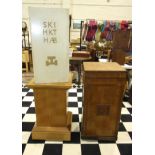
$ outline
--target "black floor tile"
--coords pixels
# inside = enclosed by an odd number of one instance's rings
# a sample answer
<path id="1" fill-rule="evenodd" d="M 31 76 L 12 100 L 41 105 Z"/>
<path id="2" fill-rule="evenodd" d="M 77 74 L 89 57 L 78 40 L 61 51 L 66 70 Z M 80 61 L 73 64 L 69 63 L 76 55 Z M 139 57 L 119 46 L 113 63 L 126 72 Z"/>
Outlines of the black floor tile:
<path id="1" fill-rule="evenodd" d="M 79 114 L 82 114 L 82 108 L 78 108 L 79 112 Z"/>
<path id="2" fill-rule="evenodd" d="M 80 89 L 82 87 L 79 85 L 77 85 L 77 89 Z"/>
<path id="3" fill-rule="evenodd" d="M 129 98 L 126 94 L 123 98 L 123 101 L 127 102 L 129 99 Z"/>
<path id="4" fill-rule="evenodd" d="M 80 133 L 78 132 L 71 132 L 71 141 L 64 141 L 64 143 L 66 143 L 79 144 L 80 142 Z"/>
<path id="5" fill-rule="evenodd" d="M 130 114 L 132 114 L 132 108 L 127 108 Z"/>
<path id="6" fill-rule="evenodd" d="M 45 144 L 43 152 L 43 155 L 62 155 L 62 144 Z"/>
<path id="7" fill-rule="evenodd" d="M 76 102 L 68 102 L 68 107 L 78 107 L 78 103 Z"/>
<path id="8" fill-rule="evenodd" d="M 125 107 L 122 101 L 122 108 Z"/>
<path id="9" fill-rule="evenodd" d="M 76 92 L 74 93 L 69 92 L 69 94 L 68 92 L 69 97 L 77 97 L 77 93 Z"/>
<path id="10" fill-rule="evenodd" d="M 29 90 L 29 88 L 22 88 L 22 92 L 28 92 Z"/>
<path id="11" fill-rule="evenodd" d="M 98 140 L 98 143 L 102 143 L 101 144 L 105 143 L 108 144 L 106 143 L 111 144 L 115 144 L 117 142 L 113 140 L 114 141 L 110 140 Z"/>
<path id="12" fill-rule="evenodd" d="M 33 92 L 29 92 L 25 95 L 28 96 L 34 96 L 34 93 Z"/>
<path id="13" fill-rule="evenodd" d="M 82 102 L 82 97 L 78 97 L 78 102 Z"/>
<path id="14" fill-rule="evenodd" d="M 76 85 L 74 83 L 73 88 L 76 88 Z"/>
<path id="15" fill-rule="evenodd" d="M 35 123 L 33 122 L 22 122 L 22 131 L 32 131 L 32 129 Z"/>
<path id="16" fill-rule="evenodd" d="M 22 107 L 29 107 L 30 106 L 32 102 L 30 101 L 22 101 Z"/>
<path id="17" fill-rule="evenodd" d="M 77 114 L 78 115 L 74 114 L 72 116 L 72 122 L 79 122 L 79 115 Z"/>
<path id="18" fill-rule="evenodd" d="M 45 140 L 33 140 L 32 138 L 32 134 L 31 134 L 28 141 L 29 145 L 31 143 L 35 144 L 33 143 L 45 143 Z"/>
<path id="19" fill-rule="evenodd" d="M 120 122 L 119 125 L 119 130 L 117 131 L 126 131 L 126 129 L 123 124 L 123 123 Z"/>
<path id="20" fill-rule="evenodd" d="M 35 114 L 35 108 L 34 107 L 30 107 L 27 112 L 28 113 Z"/>
<path id="21" fill-rule="evenodd" d="M 22 144 L 22 155 L 25 149 L 26 144 Z"/>
<path id="22" fill-rule="evenodd" d="M 92 144 L 94 145 L 90 144 L 81 144 L 81 151 L 82 155 L 101 155 L 100 151 L 99 146 L 98 144 Z"/>
<path id="23" fill-rule="evenodd" d="M 132 116 L 127 114 L 122 114 L 121 117 L 122 122 L 132 122 Z"/>
<path id="24" fill-rule="evenodd" d="M 23 118 L 25 115 L 26 114 L 22 114 L 22 120 Z"/>
<path id="25" fill-rule="evenodd" d="M 130 136 L 131 140 L 132 138 L 132 132 L 128 132 Z"/>
<path id="26" fill-rule="evenodd" d="M 117 144 L 118 147 L 121 155 L 132 155 L 132 144 Z"/>
<path id="27" fill-rule="evenodd" d="M 82 92 L 83 91 L 82 88 L 78 88 L 77 91 L 78 92 Z"/>

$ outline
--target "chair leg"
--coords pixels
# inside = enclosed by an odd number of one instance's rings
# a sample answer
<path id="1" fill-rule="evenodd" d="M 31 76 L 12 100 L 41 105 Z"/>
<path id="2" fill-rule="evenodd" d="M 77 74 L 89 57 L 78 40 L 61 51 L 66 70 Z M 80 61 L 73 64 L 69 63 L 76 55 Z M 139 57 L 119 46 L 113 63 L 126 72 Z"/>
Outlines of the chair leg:
<path id="1" fill-rule="evenodd" d="M 26 72 L 28 72 L 28 62 L 24 63 L 26 64 Z"/>

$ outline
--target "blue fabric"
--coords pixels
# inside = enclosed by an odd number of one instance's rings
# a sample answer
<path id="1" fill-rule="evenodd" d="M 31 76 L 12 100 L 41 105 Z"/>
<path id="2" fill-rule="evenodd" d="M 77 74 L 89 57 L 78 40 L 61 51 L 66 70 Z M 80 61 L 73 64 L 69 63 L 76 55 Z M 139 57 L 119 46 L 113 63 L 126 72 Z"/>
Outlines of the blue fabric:
<path id="1" fill-rule="evenodd" d="M 103 33 L 106 26 L 107 22 L 106 19 L 103 23 L 103 28 L 102 26 L 101 33 L 102 31 Z"/>

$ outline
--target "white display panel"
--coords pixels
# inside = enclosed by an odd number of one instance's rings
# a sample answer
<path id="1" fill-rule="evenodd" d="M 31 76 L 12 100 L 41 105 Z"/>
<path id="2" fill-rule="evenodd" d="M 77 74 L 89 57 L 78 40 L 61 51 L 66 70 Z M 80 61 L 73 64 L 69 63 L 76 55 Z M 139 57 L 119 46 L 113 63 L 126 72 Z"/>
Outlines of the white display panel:
<path id="1" fill-rule="evenodd" d="M 69 11 L 66 9 L 46 8 L 30 7 L 29 9 L 30 25 L 32 44 L 33 67 L 34 69 L 34 79 L 36 83 L 41 83 L 62 82 L 66 82 L 68 81 L 69 69 Z"/>

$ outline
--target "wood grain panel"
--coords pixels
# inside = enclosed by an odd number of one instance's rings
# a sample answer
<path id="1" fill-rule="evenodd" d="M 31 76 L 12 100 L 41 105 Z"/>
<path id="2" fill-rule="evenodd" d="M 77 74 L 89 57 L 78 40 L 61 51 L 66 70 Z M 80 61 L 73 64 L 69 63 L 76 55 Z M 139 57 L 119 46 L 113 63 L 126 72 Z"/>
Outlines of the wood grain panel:
<path id="1" fill-rule="evenodd" d="M 121 106 L 124 89 L 126 81 L 126 71 L 119 65 L 115 63 L 109 63 L 103 64 L 97 62 L 93 63 L 92 62 L 86 63 L 84 63 L 84 95 L 83 106 L 84 104 L 83 111 L 82 133 L 82 137 L 91 138 L 91 137 L 99 139 L 110 140 L 116 140 L 117 136 L 119 122 L 120 118 L 121 110 Z M 92 65 L 92 69 L 90 68 Z M 118 71 L 117 69 L 118 66 Z"/>

